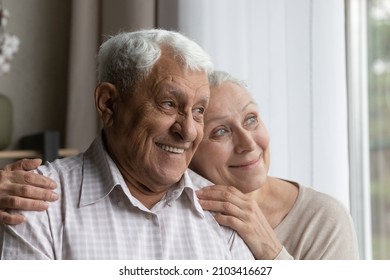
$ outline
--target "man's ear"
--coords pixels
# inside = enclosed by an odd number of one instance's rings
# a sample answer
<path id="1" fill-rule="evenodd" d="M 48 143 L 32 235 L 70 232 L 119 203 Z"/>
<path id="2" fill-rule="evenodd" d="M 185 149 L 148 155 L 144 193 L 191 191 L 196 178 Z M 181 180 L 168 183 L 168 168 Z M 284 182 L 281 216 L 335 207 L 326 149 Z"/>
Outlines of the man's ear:
<path id="1" fill-rule="evenodd" d="M 114 85 L 110 83 L 105 82 L 98 85 L 95 90 L 95 105 L 102 121 L 104 127 L 108 127 L 113 124 L 114 112 L 114 108 L 118 98 L 118 94 L 119 94 L 117 89 Z"/>

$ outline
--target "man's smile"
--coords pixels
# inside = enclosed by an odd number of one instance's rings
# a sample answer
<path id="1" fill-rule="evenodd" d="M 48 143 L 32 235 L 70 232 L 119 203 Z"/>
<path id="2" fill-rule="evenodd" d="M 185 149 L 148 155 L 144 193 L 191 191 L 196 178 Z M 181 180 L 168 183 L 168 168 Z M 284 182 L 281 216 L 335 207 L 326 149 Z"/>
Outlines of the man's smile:
<path id="1" fill-rule="evenodd" d="M 161 149 L 167 152 L 178 154 L 182 154 L 184 153 L 184 149 L 182 148 L 170 146 L 165 144 L 157 143 L 155 144 Z"/>

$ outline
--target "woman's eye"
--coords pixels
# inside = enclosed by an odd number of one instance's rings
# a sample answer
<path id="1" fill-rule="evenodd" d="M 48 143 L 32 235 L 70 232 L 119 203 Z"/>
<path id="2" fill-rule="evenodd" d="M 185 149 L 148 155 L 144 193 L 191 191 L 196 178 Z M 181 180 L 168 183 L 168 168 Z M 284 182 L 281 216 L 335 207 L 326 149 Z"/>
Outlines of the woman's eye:
<path id="1" fill-rule="evenodd" d="M 248 126 L 253 125 L 258 123 L 258 120 L 256 116 L 251 116 L 247 118 L 245 122 L 245 126 L 246 125 Z"/>
<path id="2" fill-rule="evenodd" d="M 224 128 L 222 128 L 215 130 L 213 133 L 213 137 L 222 137 L 226 135 L 229 131 L 228 130 Z"/>

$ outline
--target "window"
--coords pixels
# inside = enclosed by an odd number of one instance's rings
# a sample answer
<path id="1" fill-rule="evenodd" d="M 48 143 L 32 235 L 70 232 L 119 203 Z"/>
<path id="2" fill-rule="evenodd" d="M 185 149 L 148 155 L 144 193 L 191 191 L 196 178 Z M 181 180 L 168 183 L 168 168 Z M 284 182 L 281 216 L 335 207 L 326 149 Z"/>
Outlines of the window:
<path id="1" fill-rule="evenodd" d="M 367 5 L 367 53 L 368 97 L 369 119 L 369 133 L 370 169 L 371 171 L 370 178 L 372 235 L 373 259 L 390 259 L 390 214 L 390 1 L 386 0 L 368 0 Z"/>
<path id="2" fill-rule="evenodd" d="M 390 259 L 390 202 L 390 0 L 373 0 L 359 1 L 351 0 L 347 2 L 348 68 L 350 139 L 350 156 L 351 178 L 352 211 L 355 221 L 363 258 L 370 259 Z"/>

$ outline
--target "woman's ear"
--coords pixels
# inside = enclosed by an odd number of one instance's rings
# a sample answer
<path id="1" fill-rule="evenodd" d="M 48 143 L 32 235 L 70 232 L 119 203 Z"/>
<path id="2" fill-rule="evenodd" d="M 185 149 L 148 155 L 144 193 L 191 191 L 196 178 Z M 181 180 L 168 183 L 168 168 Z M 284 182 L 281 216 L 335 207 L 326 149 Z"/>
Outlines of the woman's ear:
<path id="1" fill-rule="evenodd" d="M 110 83 L 105 82 L 98 85 L 95 90 L 95 104 L 98 113 L 103 123 L 103 126 L 106 127 L 112 126 L 114 117 L 114 108 L 118 98 L 118 94 L 119 94 L 117 89 L 114 85 Z"/>

